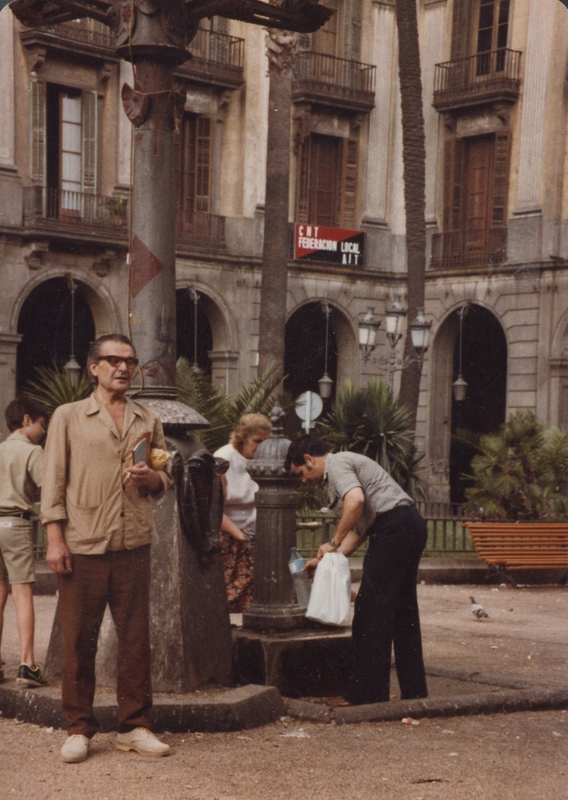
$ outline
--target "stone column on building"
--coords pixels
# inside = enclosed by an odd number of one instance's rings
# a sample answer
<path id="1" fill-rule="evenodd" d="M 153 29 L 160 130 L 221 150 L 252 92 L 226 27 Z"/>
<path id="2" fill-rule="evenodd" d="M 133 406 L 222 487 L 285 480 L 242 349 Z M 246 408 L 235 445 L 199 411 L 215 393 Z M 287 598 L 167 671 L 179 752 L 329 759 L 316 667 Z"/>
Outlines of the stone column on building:
<path id="1" fill-rule="evenodd" d="M 225 350 L 219 350 L 217 351 L 209 351 L 208 354 L 212 364 L 212 384 L 218 388 L 226 395 L 231 395 L 237 391 L 236 381 L 239 355 L 239 351 Z"/>
<path id="2" fill-rule="evenodd" d="M 2 55 L 3 70 L 0 82 L 0 216 L 4 225 L 13 226 L 20 226 L 22 221 L 23 205 L 23 191 L 21 179 L 17 171 L 15 163 L 15 103 L 14 70 L 14 36 L 13 15 L 7 7 L 0 12 L 0 51 Z"/>
<path id="3" fill-rule="evenodd" d="M 22 339 L 22 335 L 0 332 L 0 408 L 5 409 L 8 404 L 14 397 L 15 392 L 17 347 Z M 3 438 L 9 434 L 5 421 L 3 412 L 0 416 L 0 436 Z"/>
<path id="4" fill-rule="evenodd" d="M 552 0 L 530 0 L 527 27 L 526 47 L 523 56 L 523 88 L 520 113 L 520 138 L 516 203 L 509 221 L 507 249 L 509 261 L 523 263 L 540 260 L 542 256 L 543 220 L 542 216 L 545 187 L 545 139 L 549 122 L 547 115 L 548 86 L 553 55 L 552 43 L 553 39 L 555 8 L 558 4 Z"/>

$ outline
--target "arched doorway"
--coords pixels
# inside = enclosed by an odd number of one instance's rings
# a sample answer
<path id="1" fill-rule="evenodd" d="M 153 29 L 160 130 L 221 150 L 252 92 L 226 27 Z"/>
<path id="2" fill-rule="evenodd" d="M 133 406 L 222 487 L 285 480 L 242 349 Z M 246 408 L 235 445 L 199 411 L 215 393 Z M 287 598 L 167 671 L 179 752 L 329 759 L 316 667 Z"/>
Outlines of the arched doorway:
<path id="1" fill-rule="evenodd" d="M 212 370 L 212 363 L 208 353 L 213 349 L 213 338 L 211 326 L 207 314 L 207 307 L 210 300 L 203 294 L 193 289 L 184 288 L 176 290 L 177 336 L 177 357 L 184 357 L 192 364 L 196 364 L 207 376 L 211 376 Z"/>
<path id="2" fill-rule="evenodd" d="M 462 365 L 463 377 L 468 384 L 466 400 L 458 402 L 451 396 L 451 435 L 449 466 L 450 502 L 460 503 L 465 500 L 465 489 L 469 483 L 462 475 L 470 473 L 470 463 L 476 451 L 472 445 L 464 442 L 463 431 L 477 435 L 497 432 L 505 420 L 507 377 L 507 342 L 502 328 L 497 318 L 485 308 L 475 304 L 468 304 L 463 318 Z M 452 383 L 457 379 L 459 372 L 459 311 L 455 311 L 450 322 L 454 331 Z"/>
<path id="3" fill-rule="evenodd" d="M 284 388 L 295 398 L 305 391 L 319 392 L 318 380 L 323 376 L 325 369 L 326 335 L 326 315 L 321 302 L 312 302 L 303 306 L 293 313 L 286 325 L 284 368 L 285 375 Z M 329 407 L 335 395 L 337 383 L 338 364 L 337 327 L 339 312 L 329 304 L 330 311 L 327 347 L 328 351 L 327 370 L 333 382 L 331 397 L 324 404 L 324 413 Z"/>
<path id="4" fill-rule="evenodd" d="M 34 288 L 24 302 L 18 318 L 18 332 L 23 338 L 18 346 L 17 359 L 17 391 L 35 377 L 35 368 L 40 367 L 52 367 L 54 362 L 59 368 L 66 363 L 71 353 L 71 289 L 69 280 L 65 277 L 51 278 Z M 84 369 L 90 344 L 95 338 L 95 326 L 92 313 L 84 295 L 85 286 L 76 280 L 74 328 L 74 348 L 77 361 Z"/>

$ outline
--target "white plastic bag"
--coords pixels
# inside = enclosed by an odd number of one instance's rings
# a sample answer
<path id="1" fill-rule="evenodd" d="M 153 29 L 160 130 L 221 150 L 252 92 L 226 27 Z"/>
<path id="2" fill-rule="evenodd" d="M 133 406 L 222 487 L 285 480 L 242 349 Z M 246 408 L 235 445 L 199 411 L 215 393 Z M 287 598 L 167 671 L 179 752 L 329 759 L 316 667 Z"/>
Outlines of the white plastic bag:
<path id="1" fill-rule="evenodd" d="M 339 552 L 332 552 L 324 555 L 315 572 L 308 608 L 305 617 L 322 623 L 341 626 L 348 625 L 350 621 L 350 603 L 351 583 L 349 562 L 346 556 Z"/>

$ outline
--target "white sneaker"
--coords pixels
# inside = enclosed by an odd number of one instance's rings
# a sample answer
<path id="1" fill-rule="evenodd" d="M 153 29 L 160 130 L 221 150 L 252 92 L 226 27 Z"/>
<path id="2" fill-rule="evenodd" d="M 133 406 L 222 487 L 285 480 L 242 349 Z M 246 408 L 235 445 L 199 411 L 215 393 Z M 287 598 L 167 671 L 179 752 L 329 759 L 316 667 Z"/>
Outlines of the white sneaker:
<path id="1" fill-rule="evenodd" d="M 61 756 L 63 761 L 67 763 L 78 763 L 84 761 L 87 757 L 90 745 L 90 741 L 85 735 L 76 734 L 68 737 L 61 749 Z"/>
<path id="2" fill-rule="evenodd" d="M 170 754 L 170 746 L 158 740 L 147 728 L 138 727 L 127 733 L 117 733 L 116 748 L 123 751 L 134 750 L 143 756 L 158 757 L 165 756 Z"/>

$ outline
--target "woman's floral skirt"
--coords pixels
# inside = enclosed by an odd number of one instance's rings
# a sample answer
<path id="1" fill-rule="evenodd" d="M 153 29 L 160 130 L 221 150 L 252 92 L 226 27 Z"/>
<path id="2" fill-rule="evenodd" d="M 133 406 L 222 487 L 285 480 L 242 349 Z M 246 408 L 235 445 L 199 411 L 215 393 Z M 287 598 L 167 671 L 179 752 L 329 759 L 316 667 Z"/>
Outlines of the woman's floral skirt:
<path id="1" fill-rule="evenodd" d="M 240 542 L 228 534 L 222 532 L 221 539 L 222 560 L 230 614 L 231 613 L 241 613 L 245 611 L 252 599 L 253 583 L 254 550 L 248 543 Z"/>

